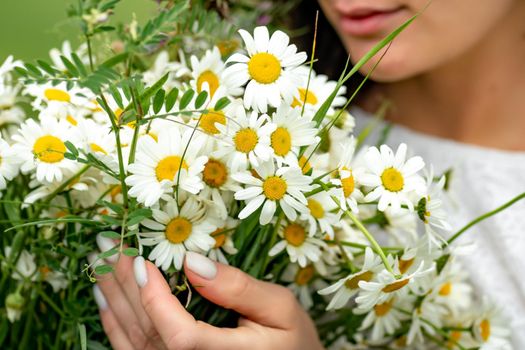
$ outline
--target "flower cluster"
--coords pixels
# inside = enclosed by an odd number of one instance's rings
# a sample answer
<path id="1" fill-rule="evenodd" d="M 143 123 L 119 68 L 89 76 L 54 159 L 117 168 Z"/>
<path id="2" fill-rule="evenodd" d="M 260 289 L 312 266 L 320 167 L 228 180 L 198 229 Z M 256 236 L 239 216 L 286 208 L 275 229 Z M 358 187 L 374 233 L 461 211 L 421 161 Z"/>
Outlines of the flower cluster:
<path id="1" fill-rule="evenodd" d="M 359 322 L 351 333 L 342 327 L 330 327 L 324 334 L 335 347 L 369 345 L 421 346 L 433 338 L 452 346 L 501 349 L 509 346 L 500 316 L 488 301 L 482 309 L 473 309 L 474 292 L 444 237 L 450 229 L 443 205 L 445 177 L 436 179 L 421 157 L 411 155 L 406 145 L 367 147 L 352 136 L 353 119 L 346 111 L 345 88 L 310 69 L 305 52 L 299 52 L 283 31 L 269 32 L 266 27 L 256 27 L 253 33 L 238 31 L 244 43 L 243 49 L 225 58 L 217 46 L 198 56 L 171 61 L 167 52 L 159 53 L 154 66 L 129 83 L 105 86 L 101 93 L 73 81 L 46 81 L 22 86 L 12 79 L 13 67 L 22 65 L 9 58 L 0 68 L 0 119 L 20 126 L 6 129 L 0 141 L 0 190 L 5 190 L 13 179 L 23 178 L 31 189 L 22 200 L 23 209 L 38 203 L 35 220 L 51 220 L 58 231 L 79 223 L 100 224 L 109 238 L 132 238 L 138 251 L 168 274 L 180 275 L 186 251 L 199 252 L 221 262 L 242 265 L 236 257 L 257 256 L 260 275 L 289 286 L 312 313 L 349 308 Z M 26 282 L 47 281 L 57 291 L 69 285 L 59 266 L 53 270 L 25 249 L 17 258 L 12 277 Z M 20 292 L 8 297 L 6 305 L 11 322 L 20 317 Z M 58 55 L 78 64 L 90 62 L 84 50 L 74 52 L 69 48 Z M 30 102 L 36 118 L 26 118 L 14 100 L 20 94 Z M 99 260 L 125 252 L 117 245 L 99 253 Z M 53 71 L 68 71 L 62 60 L 53 59 Z M 150 96 L 147 87 L 158 87 Z M 10 257 L 10 247 L 6 247 L 5 256 Z"/>

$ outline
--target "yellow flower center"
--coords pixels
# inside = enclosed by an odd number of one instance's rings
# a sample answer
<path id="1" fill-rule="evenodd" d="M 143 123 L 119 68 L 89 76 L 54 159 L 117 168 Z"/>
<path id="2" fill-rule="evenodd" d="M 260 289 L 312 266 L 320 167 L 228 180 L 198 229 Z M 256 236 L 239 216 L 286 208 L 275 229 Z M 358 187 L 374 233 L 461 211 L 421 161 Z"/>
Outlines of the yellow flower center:
<path id="1" fill-rule="evenodd" d="M 349 175 L 351 176 L 341 179 L 341 184 L 345 198 L 347 198 L 354 192 L 355 186 L 355 182 L 354 177 L 353 175 Z"/>
<path id="2" fill-rule="evenodd" d="M 177 172 L 182 168 L 188 170 L 188 165 L 182 158 L 178 156 L 168 156 L 160 161 L 155 169 L 156 175 L 158 181 L 167 180 L 173 181 Z"/>
<path id="3" fill-rule="evenodd" d="M 253 79 L 259 83 L 264 84 L 269 84 L 275 82 L 279 77 L 281 73 L 281 65 L 279 61 L 273 54 L 261 52 L 253 55 L 248 63 L 248 71 L 250 75 Z"/>
<path id="4" fill-rule="evenodd" d="M 215 93 L 219 86 L 219 80 L 216 74 L 210 70 L 206 70 L 200 74 L 197 80 L 197 92 L 201 92 L 202 91 L 202 87 L 204 83 L 207 83 L 209 88 L 210 97 L 213 97 L 214 93 Z"/>
<path id="5" fill-rule="evenodd" d="M 320 203 L 317 200 L 313 199 L 308 199 L 308 207 L 312 216 L 317 219 L 320 219 L 324 217 L 324 209 Z"/>
<path id="6" fill-rule="evenodd" d="M 279 156 L 285 156 L 291 149 L 291 136 L 288 130 L 282 127 L 278 127 L 271 135 L 271 145 L 275 152 Z"/>
<path id="7" fill-rule="evenodd" d="M 217 188 L 223 185 L 227 180 L 228 172 L 226 166 L 221 162 L 217 160 L 213 159 L 209 159 L 204 168 L 203 173 L 203 181 L 211 187 Z"/>
<path id="8" fill-rule="evenodd" d="M 406 278 L 406 279 L 396 281 L 385 286 L 382 290 L 382 291 L 386 293 L 390 293 L 398 290 L 402 288 L 409 283 L 410 278 Z"/>
<path id="9" fill-rule="evenodd" d="M 384 316 L 392 309 L 393 303 L 394 300 L 392 299 L 382 304 L 377 304 L 379 305 L 374 306 L 374 309 L 376 316 L 380 317 Z"/>
<path id="10" fill-rule="evenodd" d="M 414 259 L 413 257 L 412 259 L 406 260 L 402 260 L 404 259 L 399 260 L 399 269 L 401 274 L 403 274 L 413 265 Z"/>
<path id="11" fill-rule="evenodd" d="M 253 129 L 249 128 L 245 128 L 238 131 L 235 136 L 233 140 L 237 151 L 244 153 L 248 153 L 254 150 L 256 145 L 257 145 L 258 139 L 257 133 Z"/>
<path id="12" fill-rule="evenodd" d="M 281 178 L 277 176 L 269 176 L 263 183 L 263 192 L 266 197 L 271 200 L 279 200 L 283 198 L 286 192 L 287 188 L 287 183 Z"/>
<path id="13" fill-rule="evenodd" d="M 33 147 L 33 151 L 35 155 L 40 161 L 48 163 L 56 163 L 62 161 L 64 158 L 64 154 L 66 151 L 66 147 L 63 141 L 56 137 L 51 135 L 47 135 L 39 138 L 35 142 Z"/>
<path id="14" fill-rule="evenodd" d="M 487 342 L 491 334 L 491 325 L 489 320 L 484 318 L 480 324 L 480 334 L 484 342 Z"/>
<path id="15" fill-rule="evenodd" d="M 165 231 L 165 235 L 167 240 L 174 244 L 178 244 L 184 242 L 190 235 L 192 231 L 192 225 L 190 221 L 182 217 L 178 217 L 171 220 L 166 227 Z"/>
<path id="16" fill-rule="evenodd" d="M 447 282 L 440 288 L 439 293 L 439 295 L 443 296 L 447 296 L 450 295 L 452 288 L 452 284 L 451 282 Z"/>
<path id="17" fill-rule="evenodd" d="M 391 167 L 384 170 L 381 176 L 381 180 L 383 185 L 385 189 L 391 192 L 398 192 L 402 190 L 404 186 L 404 179 L 401 173 L 395 168 Z"/>
<path id="18" fill-rule="evenodd" d="M 59 89 L 53 88 L 49 88 L 44 91 L 44 94 L 47 100 L 52 101 L 69 102 L 71 98 L 69 94 L 65 91 Z"/>
<path id="19" fill-rule="evenodd" d="M 210 110 L 202 115 L 199 124 L 200 126 L 206 133 L 214 135 L 219 133 L 219 131 L 215 125 L 217 123 L 224 125 L 226 124 L 226 118 L 223 112 L 219 111 Z"/>
<path id="20" fill-rule="evenodd" d="M 299 159 L 298 163 L 302 170 L 303 174 L 306 174 L 312 169 L 311 164 L 308 160 L 303 154 Z"/>
<path id="21" fill-rule="evenodd" d="M 374 275 L 373 272 L 369 271 L 364 271 L 350 279 L 348 279 L 345 283 L 346 288 L 350 289 L 350 290 L 359 288 L 358 283 L 361 281 L 365 281 L 367 282 L 371 280 Z"/>
<path id="22" fill-rule="evenodd" d="M 90 147 L 93 152 L 97 152 L 102 153 L 106 155 L 108 154 L 102 147 L 95 143 L 90 143 Z"/>
<path id="23" fill-rule="evenodd" d="M 71 115 L 67 115 L 66 120 L 68 122 L 72 125 L 75 126 L 79 125 L 78 124 L 77 120 L 72 116 Z"/>
<path id="24" fill-rule="evenodd" d="M 315 274 L 315 269 L 313 265 L 307 265 L 306 267 L 302 268 L 299 269 L 295 277 L 295 283 L 300 286 L 303 286 L 308 284 L 314 276 Z"/>
<path id="25" fill-rule="evenodd" d="M 116 185 L 118 186 L 115 186 L 111 189 L 110 194 L 111 199 L 112 203 L 115 203 L 117 200 L 117 196 L 122 193 L 122 188 L 120 185 Z"/>
<path id="26" fill-rule="evenodd" d="M 290 244 L 296 247 L 298 247 L 302 245 L 306 239 L 306 232 L 303 226 L 294 223 L 289 225 L 285 227 L 283 232 L 285 240 Z"/>
<path id="27" fill-rule="evenodd" d="M 302 106 L 303 103 L 308 104 L 314 105 L 317 104 L 318 100 L 315 94 L 311 91 L 307 91 L 303 88 L 299 88 L 298 90 L 299 92 L 299 96 L 300 100 L 297 100 L 295 97 L 292 103 L 292 107 Z"/>
<path id="28" fill-rule="evenodd" d="M 222 228 L 218 228 L 212 233 L 212 237 L 215 239 L 215 243 L 214 248 L 215 249 L 219 248 L 223 246 L 226 240 L 226 233 L 222 232 L 225 230 Z"/>

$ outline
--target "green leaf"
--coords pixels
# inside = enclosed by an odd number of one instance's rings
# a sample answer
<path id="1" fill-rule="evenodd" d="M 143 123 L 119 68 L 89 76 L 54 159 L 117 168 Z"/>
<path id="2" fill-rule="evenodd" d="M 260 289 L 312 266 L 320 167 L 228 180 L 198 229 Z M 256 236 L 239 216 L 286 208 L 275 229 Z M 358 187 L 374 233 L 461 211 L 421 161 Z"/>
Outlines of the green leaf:
<path id="1" fill-rule="evenodd" d="M 119 248 L 117 247 L 115 247 L 111 249 L 100 253 L 99 252 L 98 256 L 100 259 L 104 259 L 112 256 L 118 253 L 119 252 Z"/>
<path id="2" fill-rule="evenodd" d="M 15 69 L 14 70 L 23 77 L 27 77 L 28 75 L 28 74 L 27 70 L 21 67 L 17 66 L 13 68 Z"/>
<path id="3" fill-rule="evenodd" d="M 102 275 L 113 272 L 114 270 L 112 266 L 110 265 L 100 265 L 95 267 L 95 273 L 99 275 Z"/>
<path id="4" fill-rule="evenodd" d="M 165 91 L 162 89 L 160 89 L 155 95 L 153 102 L 153 111 L 156 115 L 160 111 L 163 105 L 164 100 L 165 96 Z"/>
<path id="5" fill-rule="evenodd" d="M 81 350 L 87 350 L 87 343 L 86 328 L 84 324 L 78 324 L 79 335 L 80 339 L 80 344 Z"/>
<path id="6" fill-rule="evenodd" d="M 115 85 L 110 85 L 109 88 L 109 90 L 113 98 L 117 104 L 119 108 L 124 109 L 124 107 L 122 97 L 119 91 Z"/>
<path id="7" fill-rule="evenodd" d="M 101 217 L 103 221 L 112 225 L 120 225 L 121 223 L 121 221 L 111 216 L 106 215 L 102 215 Z"/>
<path id="8" fill-rule="evenodd" d="M 130 213 L 128 216 L 130 219 L 137 216 L 143 216 L 146 218 L 150 218 L 152 215 L 152 210 L 148 208 L 140 208 L 142 209 L 138 209 Z"/>
<path id="9" fill-rule="evenodd" d="M 125 61 L 128 58 L 129 54 L 130 53 L 126 52 L 112 57 L 105 61 L 101 63 L 101 67 L 102 66 L 109 68 L 114 66 L 120 63 Z"/>
<path id="10" fill-rule="evenodd" d="M 138 224 L 145 219 L 147 218 L 143 216 L 136 216 L 127 221 L 126 226 L 132 226 Z"/>
<path id="11" fill-rule="evenodd" d="M 116 213 L 120 215 L 121 215 L 124 213 L 124 209 L 122 205 L 117 203 L 114 203 L 106 201 L 102 201 L 101 203 L 109 208 Z"/>
<path id="12" fill-rule="evenodd" d="M 201 91 L 203 92 L 199 93 L 195 101 L 195 109 L 198 109 L 202 107 L 206 101 L 208 97 L 208 95 L 207 91 Z"/>
<path id="13" fill-rule="evenodd" d="M 38 60 L 36 61 L 40 68 L 42 69 L 49 74 L 53 76 L 60 72 L 58 71 L 46 62 L 41 60 Z"/>
<path id="14" fill-rule="evenodd" d="M 66 147 L 73 155 L 78 156 L 79 154 L 79 152 L 75 145 L 69 141 L 67 141 L 64 143 Z"/>
<path id="15" fill-rule="evenodd" d="M 80 75 L 84 77 L 88 75 L 87 69 L 86 68 L 84 64 L 81 60 L 76 53 L 73 52 L 71 55 L 72 59 L 79 71 Z"/>
<path id="16" fill-rule="evenodd" d="M 121 237 L 119 233 L 112 231 L 101 231 L 99 234 L 103 237 L 113 239 L 120 239 Z"/>
<path id="17" fill-rule="evenodd" d="M 116 6 L 116 4 L 120 2 L 120 0 L 108 0 L 107 2 L 103 2 L 100 4 L 99 5 L 99 10 L 102 12 L 112 9 Z"/>
<path id="18" fill-rule="evenodd" d="M 67 152 L 63 154 L 65 158 L 69 159 L 70 160 L 77 160 L 77 156 L 74 155 L 74 154 Z"/>
<path id="19" fill-rule="evenodd" d="M 69 59 L 62 55 L 59 57 L 65 66 L 69 74 L 75 77 L 77 77 L 80 75 L 78 70 L 75 66 Z"/>
<path id="20" fill-rule="evenodd" d="M 142 104 L 148 100 L 152 97 L 160 90 L 167 80 L 169 76 L 169 72 L 168 72 L 155 83 L 150 87 L 144 91 L 144 93 L 140 96 L 140 100 Z"/>
<path id="21" fill-rule="evenodd" d="M 123 254 L 127 256 L 134 257 L 139 255 L 138 249 L 130 247 L 128 248 L 123 249 Z"/>
<path id="22" fill-rule="evenodd" d="M 192 99 L 195 93 L 195 91 L 191 89 L 187 91 L 186 91 L 181 98 L 180 102 L 179 103 L 179 109 L 184 109 L 188 106 Z"/>
<path id="23" fill-rule="evenodd" d="M 41 70 L 36 67 L 33 65 L 29 63 L 26 63 L 25 66 L 29 74 L 36 77 L 41 77 L 43 76 Z"/>
<path id="24" fill-rule="evenodd" d="M 216 111 L 220 111 L 223 110 L 226 106 L 230 104 L 231 101 L 226 97 L 221 97 L 216 103 L 214 107 L 215 112 Z"/>
<path id="25" fill-rule="evenodd" d="M 166 98 L 166 102 L 165 105 L 166 111 L 170 111 L 172 109 L 176 102 L 179 92 L 180 91 L 176 88 L 173 88 L 168 94 Z"/>

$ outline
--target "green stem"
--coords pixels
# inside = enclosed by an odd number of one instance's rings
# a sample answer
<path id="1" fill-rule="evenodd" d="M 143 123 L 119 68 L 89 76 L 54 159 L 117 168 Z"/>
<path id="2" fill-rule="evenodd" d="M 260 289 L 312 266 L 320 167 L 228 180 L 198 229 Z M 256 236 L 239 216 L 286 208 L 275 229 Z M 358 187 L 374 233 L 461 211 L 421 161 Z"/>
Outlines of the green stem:
<path id="1" fill-rule="evenodd" d="M 66 314 L 57 306 L 55 302 L 40 289 L 38 292 L 38 293 L 47 304 L 62 318 L 66 318 Z"/>
<path id="2" fill-rule="evenodd" d="M 92 48 L 91 44 L 90 35 L 87 33 L 85 33 L 86 42 L 88 51 L 88 55 L 90 68 L 93 73 L 94 70 L 94 65 L 93 61 Z"/>
<path id="3" fill-rule="evenodd" d="M 499 207 L 489 212 L 484 214 L 473 220 L 466 225 L 462 228 L 450 238 L 448 239 L 447 244 L 451 244 L 453 242 L 458 238 L 465 232 L 473 226 L 482 221 L 490 217 L 511 206 L 520 200 L 525 198 L 525 192 L 505 203 Z"/>
<path id="4" fill-rule="evenodd" d="M 385 267 L 392 275 L 396 275 L 393 270 L 389 263 L 385 254 L 381 247 L 378 243 L 373 236 L 357 218 L 354 214 L 347 210 L 343 210 L 339 201 L 335 196 L 331 196 L 332 200 L 338 205 L 343 212 L 354 224 L 365 236 L 371 244 L 374 250 L 380 257 Z"/>

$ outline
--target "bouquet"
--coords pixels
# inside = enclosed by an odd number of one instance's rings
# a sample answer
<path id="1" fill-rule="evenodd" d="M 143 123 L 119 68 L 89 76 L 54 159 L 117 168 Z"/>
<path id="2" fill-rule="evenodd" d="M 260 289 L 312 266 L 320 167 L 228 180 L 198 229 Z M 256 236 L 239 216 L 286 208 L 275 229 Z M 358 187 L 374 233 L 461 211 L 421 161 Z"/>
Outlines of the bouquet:
<path id="1" fill-rule="evenodd" d="M 54 344 L 55 348 L 73 348 L 79 336 L 81 348 L 106 348 L 89 286 L 103 275 L 110 275 L 119 255 L 144 256 L 164 271 L 174 293 L 196 318 L 220 326 L 235 324 L 239 315 L 211 304 L 192 291 L 181 270 L 185 253 L 192 250 L 225 264 L 235 266 L 257 278 L 289 287 L 316 321 L 321 340 L 331 349 L 386 348 L 510 348 L 504 320 L 493 303 L 474 294 L 457 258 L 463 249 L 450 244 L 472 225 L 446 239 L 450 226 L 443 208 L 449 176 L 434 174 L 421 157 L 411 155 L 405 143 L 394 149 L 383 144 L 366 146 L 366 133 L 353 136 L 354 119 L 346 110 L 357 90 L 347 99 L 344 82 L 410 23 L 395 31 L 335 82 L 313 71 L 314 57 L 298 51 L 286 33 L 263 26 L 236 32 L 235 26 L 202 3 L 179 1 L 161 3 L 158 14 L 142 27 L 134 21 L 118 28 L 107 23 L 118 0 L 83 0 L 69 12 L 80 23 L 85 44 L 73 51 L 68 43 L 51 53 L 51 59 L 24 64 L 9 57 L 0 68 L 0 89 L 2 136 L 0 143 L 0 177 L 2 226 L 0 344 L 26 349 Z"/>

